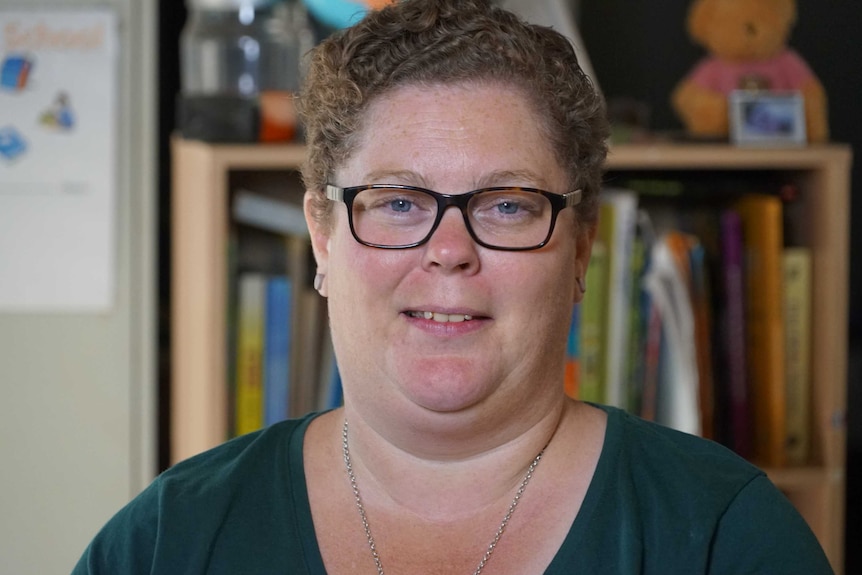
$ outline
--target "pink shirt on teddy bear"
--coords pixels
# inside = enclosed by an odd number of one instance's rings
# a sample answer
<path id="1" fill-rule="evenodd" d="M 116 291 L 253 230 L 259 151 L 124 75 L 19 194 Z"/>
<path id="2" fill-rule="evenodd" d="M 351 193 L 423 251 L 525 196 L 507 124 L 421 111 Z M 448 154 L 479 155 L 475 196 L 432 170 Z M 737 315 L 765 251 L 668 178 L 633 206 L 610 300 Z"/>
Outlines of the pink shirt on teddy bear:
<path id="1" fill-rule="evenodd" d="M 702 60 L 691 73 L 690 80 L 699 87 L 726 94 L 735 89 L 756 88 L 778 91 L 797 90 L 802 88 L 806 83 L 814 78 L 813 72 L 798 54 L 791 49 L 786 49 L 774 57 L 766 60 L 746 62 L 732 62 L 713 57 Z"/>

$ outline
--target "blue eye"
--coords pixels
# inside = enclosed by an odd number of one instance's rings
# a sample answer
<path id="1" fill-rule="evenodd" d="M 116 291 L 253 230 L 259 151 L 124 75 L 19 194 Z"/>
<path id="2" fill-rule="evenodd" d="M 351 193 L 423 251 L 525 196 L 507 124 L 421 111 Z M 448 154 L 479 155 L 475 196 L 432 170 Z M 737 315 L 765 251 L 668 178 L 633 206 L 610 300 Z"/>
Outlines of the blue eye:
<path id="1" fill-rule="evenodd" d="M 506 201 L 498 204 L 497 208 L 500 212 L 504 214 L 511 215 L 517 213 L 520 209 L 520 204 L 510 201 Z"/>
<path id="2" fill-rule="evenodd" d="M 390 202 L 390 206 L 393 211 L 400 212 L 407 212 L 411 210 L 413 206 L 413 202 L 403 199 L 397 199 Z"/>

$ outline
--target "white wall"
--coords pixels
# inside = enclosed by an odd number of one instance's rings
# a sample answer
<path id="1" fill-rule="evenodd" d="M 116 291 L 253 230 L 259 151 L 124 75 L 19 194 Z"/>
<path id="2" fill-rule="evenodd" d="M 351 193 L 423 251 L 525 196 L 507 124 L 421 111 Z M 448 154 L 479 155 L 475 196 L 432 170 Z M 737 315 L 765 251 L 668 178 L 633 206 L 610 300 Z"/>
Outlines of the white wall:
<path id="1" fill-rule="evenodd" d="M 0 573 L 18 575 L 68 573 L 95 532 L 120 507 L 153 478 L 156 465 L 156 335 L 156 144 L 156 0 L 0 0 L 0 10 L 108 6 L 116 11 L 120 29 L 119 102 L 116 258 L 117 287 L 116 304 L 110 313 L 86 315 L 0 314 Z"/>

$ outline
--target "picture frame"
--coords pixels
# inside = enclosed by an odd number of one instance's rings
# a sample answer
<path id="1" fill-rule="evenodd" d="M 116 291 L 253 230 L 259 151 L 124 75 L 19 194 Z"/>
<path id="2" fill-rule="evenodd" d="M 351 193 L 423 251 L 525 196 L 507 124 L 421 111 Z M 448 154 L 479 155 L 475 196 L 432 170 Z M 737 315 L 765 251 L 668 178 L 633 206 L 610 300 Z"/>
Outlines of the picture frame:
<path id="1" fill-rule="evenodd" d="M 805 120 L 804 99 L 800 92 L 774 92 L 754 90 L 735 90 L 729 94 L 730 134 L 732 143 L 741 146 L 801 146 L 807 143 Z"/>

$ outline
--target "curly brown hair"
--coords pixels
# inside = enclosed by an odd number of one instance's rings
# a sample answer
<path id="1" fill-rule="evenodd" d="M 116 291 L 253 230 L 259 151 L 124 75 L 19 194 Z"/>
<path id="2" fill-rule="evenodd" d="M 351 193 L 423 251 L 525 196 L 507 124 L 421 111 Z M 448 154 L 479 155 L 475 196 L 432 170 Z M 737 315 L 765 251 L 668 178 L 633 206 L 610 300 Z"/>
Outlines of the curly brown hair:
<path id="1" fill-rule="evenodd" d="M 332 204 L 324 198 L 323 189 L 355 148 L 370 101 L 396 88 L 409 85 L 431 85 L 482 82 L 499 82 L 520 88 L 531 100 L 560 163 L 568 172 L 571 188 L 582 188 L 583 199 L 578 208 L 579 221 L 594 222 L 609 132 L 603 100 L 580 67 L 570 40 L 549 28 L 528 24 L 513 14 L 493 5 L 490 0 L 403 0 L 369 13 L 358 23 L 327 38 L 311 52 L 306 77 L 297 103 L 306 133 L 308 151 L 302 174 L 307 189 L 316 193 L 312 206 L 314 218 L 326 223 Z"/>

